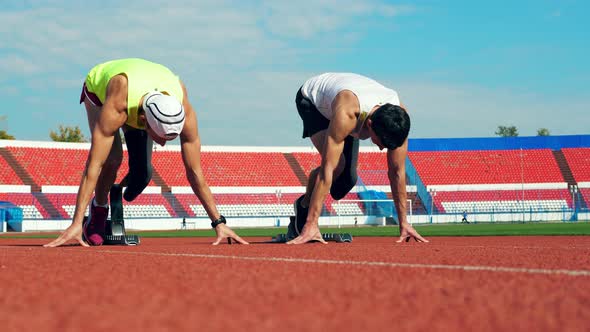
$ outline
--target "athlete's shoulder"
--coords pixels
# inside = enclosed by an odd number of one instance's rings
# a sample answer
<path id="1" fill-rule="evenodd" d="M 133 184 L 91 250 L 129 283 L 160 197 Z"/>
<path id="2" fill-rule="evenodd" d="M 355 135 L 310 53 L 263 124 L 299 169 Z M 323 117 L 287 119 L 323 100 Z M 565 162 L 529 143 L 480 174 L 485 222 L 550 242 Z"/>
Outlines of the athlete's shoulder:
<path id="1" fill-rule="evenodd" d="M 108 86 L 107 91 L 117 90 L 124 89 L 126 90 L 128 85 L 128 79 L 126 75 L 122 74 L 117 74 L 112 77 L 109 82 Z"/>
<path id="2" fill-rule="evenodd" d="M 341 90 L 335 97 L 332 103 L 332 109 L 336 112 L 341 112 L 345 113 L 349 117 L 353 117 L 360 112 L 360 106 L 358 98 L 355 93 L 349 90 Z"/>

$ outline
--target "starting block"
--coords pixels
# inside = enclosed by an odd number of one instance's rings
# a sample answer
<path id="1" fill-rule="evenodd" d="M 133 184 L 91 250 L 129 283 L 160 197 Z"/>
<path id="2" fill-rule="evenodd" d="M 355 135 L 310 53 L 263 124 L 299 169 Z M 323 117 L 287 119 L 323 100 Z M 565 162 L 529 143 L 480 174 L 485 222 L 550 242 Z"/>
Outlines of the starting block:
<path id="1" fill-rule="evenodd" d="M 139 236 L 135 235 L 127 235 L 125 231 L 124 221 L 122 220 L 107 220 L 106 231 L 106 235 L 103 244 L 106 245 L 140 245 L 140 240 Z"/>
<path id="2" fill-rule="evenodd" d="M 103 245 L 140 245 L 140 238 L 136 235 L 127 235 L 125 229 L 123 214 L 122 195 L 122 186 L 117 184 L 112 186 L 110 193 L 110 199 L 111 219 L 107 219 L 106 226 L 106 234 L 104 240 Z"/>
<path id="3" fill-rule="evenodd" d="M 322 235 L 322 236 L 325 241 L 330 242 L 328 241 L 333 241 L 339 243 L 351 243 L 352 241 L 352 235 L 348 233 L 326 233 Z"/>
<path id="4" fill-rule="evenodd" d="M 287 234 L 279 234 L 271 239 L 270 243 L 285 243 L 297 237 L 302 229 L 305 223 L 299 224 L 294 216 L 290 216 L 290 222 L 287 229 Z M 348 233 L 323 233 L 322 236 L 323 240 L 327 242 L 346 243 L 352 242 L 352 235 Z"/>
<path id="5" fill-rule="evenodd" d="M 351 243 L 353 238 L 351 234 L 347 233 L 325 233 L 321 235 L 325 242 L 347 243 Z M 288 241 L 292 240 L 292 238 L 289 238 L 287 234 L 279 234 L 272 238 L 270 242 L 273 243 L 285 243 Z"/>

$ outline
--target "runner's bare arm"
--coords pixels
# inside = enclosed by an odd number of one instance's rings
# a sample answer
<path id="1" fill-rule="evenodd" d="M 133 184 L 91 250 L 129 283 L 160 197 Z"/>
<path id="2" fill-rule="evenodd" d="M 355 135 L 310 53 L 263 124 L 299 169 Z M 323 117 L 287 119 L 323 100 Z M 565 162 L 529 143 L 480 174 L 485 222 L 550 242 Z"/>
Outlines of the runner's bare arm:
<path id="1" fill-rule="evenodd" d="M 396 242 L 401 242 L 411 237 L 420 242 L 429 242 L 415 231 L 411 225 L 407 222 L 407 202 L 406 179 L 405 161 L 407 157 L 408 149 L 408 140 L 407 137 L 402 145 L 394 150 L 388 149 L 387 153 L 388 175 L 392 196 L 397 212 L 399 222 L 400 234 L 400 239 Z M 400 106 L 405 108 L 402 103 Z"/>
<path id="2" fill-rule="evenodd" d="M 407 194 L 406 189 L 405 166 L 405 161 L 407 154 L 407 149 L 408 141 L 407 138 L 401 146 L 394 150 L 387 149 L 388 177 L 393 199 L 397 212 L 400 224 L 407 224 L 406 214 L 407 216 Z"/>
<path id="3" fill-rule="evenodd" d="M 206 211 L 209 217 L 213 221 L 219 219 L 221 215 L 218 211 L 213 196 L 204 176 L 201 164 L 201 146 L 198 128 L 196 113 L 188 99 L 186 87 L 182 84 L 184 94 L 183 105 L 185 112 L 185 122 L 184 127 L 180 135 L 181 145 L 181 152 L 188 180 L 194 193 L 199 199 Z M 240 237 L 224 224 L 219 224 L 215 229 L 217 236 L 217 240 L 212 244 L 217 245 L 225 238 L 230 237 L 243 244 L 248 243 Z"/>
<path id="4" fill-rule="evenodd" d="M 127 82 L 126 78 L 122 78 L 114 77 L 109 84 L 107 91 L 107 96 L 100 115 L 91 135 L 91 145 L 89 154 L 83 174 L 78 192 L 72 225 L 61 234 L 60 237 L 45 245 L 47 247 L 54 247 L 59 246 L 71 240 L 76 240 L 82 245 L 86 246 L 81 237 L 83 217 L 97 183 L 99 175 L 112 147 L 114 139 L 114 135 L 118 133 L 118 129 L 123 126 L 127 119 Z"/>
<path id="5" fill-rule="evenodd" d="M 91 137 L 91 145 L 89 155 L 86 166 L 79 189 L 74 216 L 74 222 L 82 222 L 84 213 L 90 201 L 93 192 L 96 186 L 99 175 L 112 147 L 115 135 L 118 131 L 125 123 L 127 119 L 127 81 L 114 77 L 109 84 L 107 90 L 107 96 L 97 123 Z"/>

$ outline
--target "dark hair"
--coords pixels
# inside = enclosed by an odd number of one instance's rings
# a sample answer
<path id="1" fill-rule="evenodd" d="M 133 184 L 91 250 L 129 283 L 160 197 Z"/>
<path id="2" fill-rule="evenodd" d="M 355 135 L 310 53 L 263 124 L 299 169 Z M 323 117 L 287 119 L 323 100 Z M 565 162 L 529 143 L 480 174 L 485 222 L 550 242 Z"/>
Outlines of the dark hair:
<path id="1" fill-rule="evenodd" d="M 373 113 L 370 118 L 372 122 L 371 127 L 382 143 L 385 147 L 392 150 L 402 145 L 408 136 L 410 128 L 410 119 L 405 109 L 400 106 L 394 105 L 388 103 L 381 106 L 376 110 Z"/>

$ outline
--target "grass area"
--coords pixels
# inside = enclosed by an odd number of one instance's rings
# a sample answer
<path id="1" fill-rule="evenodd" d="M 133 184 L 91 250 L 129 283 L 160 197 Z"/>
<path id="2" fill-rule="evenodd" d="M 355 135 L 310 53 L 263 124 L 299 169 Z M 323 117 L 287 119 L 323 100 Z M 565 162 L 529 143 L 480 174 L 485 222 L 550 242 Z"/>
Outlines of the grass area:
<path id="1" fill-rule="evenodd" d="M 498 223 L 487 223 L 485 224 L 451 224 L 425 225 L 415 226 L 419 233 L 424 236 L 489 236 L 564 235 L 590 235 L 590 223 L 536 223 L 514 224 L 506 223 L 502 224 Z M 327 233 L 350 233 L 354 236 L 399 236 L 399 230 L 397 226 L 387 226 L 385 227 L 330 228 L 326 227 L 322 228 L 322 232 Z M 133 233 L 148 237 L 172 237 L 195 236 L 214 236 L 213 230 L 186 230 L 182 231 L 168 231 L 164 232 L 160 231 Z M 270 237 L 282 233 L 286 233 L 286 227 L 279 228 L 253 228 L 235 229 L 242 236 L 249 236 Z"/>
<path id="2" fill-rule="evenodd" d="M 586 222 L 571 223 L 566 221 L 557 223 L 489 223 L 467 224 L 439 224 L 414 226 L 424 237 L 443 236 L 516 236 L 539 235 L 590 235 L 590 223 Z M 380 227 L 334 228 L 323 227 L 322 231 L 326 233 L 350 233 L 354 236 L 399 236 L 398 226 Z M 151 231 L 129 232 L 131 234 L 137 234 L 143 237 L 213 237 L 215 233 L 211 230 L 175 230 L 173 231 Z M 286 233 L 286 227 L 278 228 L 251 228 L 235 229 L 239 235 L 249 237 L 271 237 L 281 233 Z M 0 236 L 0 238 L 55 238 L 55 233 L 28 234 L 24 233 L 9 233 Z"/>

